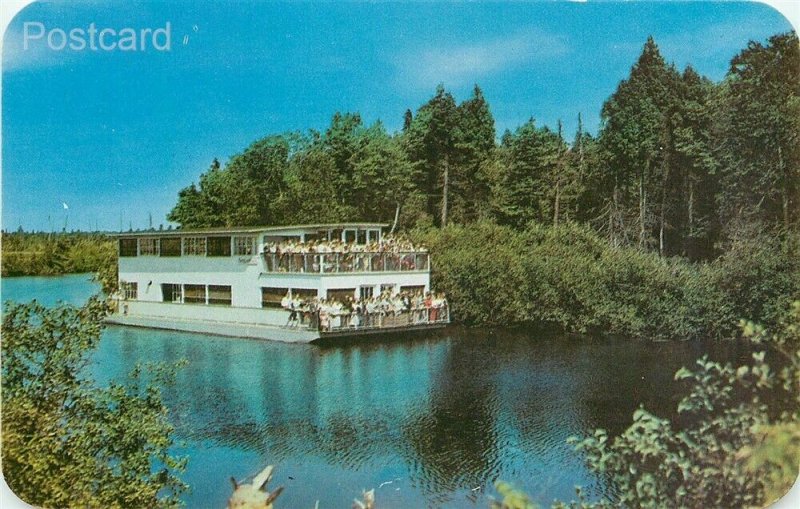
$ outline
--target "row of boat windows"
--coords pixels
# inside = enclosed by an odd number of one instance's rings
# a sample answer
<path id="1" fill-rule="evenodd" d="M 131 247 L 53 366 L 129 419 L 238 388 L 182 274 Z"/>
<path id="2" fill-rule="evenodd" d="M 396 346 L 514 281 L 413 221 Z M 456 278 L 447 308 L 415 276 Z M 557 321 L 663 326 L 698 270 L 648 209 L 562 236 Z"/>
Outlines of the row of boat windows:
<path id="1" fill-rule="evenodd" d="M 193 303 L 215 305 L 226 305 L 230 306 L 232 302 L 232 293 L 231 286 L 227 285 L 176 284 L 168 283 L 161 285 L 162 293 L 164 302 L 181 303 Z M 120 290 L 122 297 L 126 300 L 138 300 L 138 282 L 123 282 L 120 283 Z"/>
<path id="2" fill-rule="evenodd" d="M 119 257 L 154 256 L 170 257 L 185 256 L 247 256 L 255 254 L 256 248 L 256 237 L 248 235 L 240 236 L 206 236 L 119 238 Z M 301 242 L 332 240 L 340 240 L 347 243 L 365 244 L 369 242 L 378 242 L 381 237 L 380 229 L 335 229 L 333 230 L 321 230 L 315 233 L 306 233 L 302 235 L 267 235 L 263 237 L 264 243 L 278 243 L 291 240 Z"/>
<path id="3" fill-rule="evenodd" d="M 210 285 L 165 283 L 161 285 L 163 301 L 171 303 L 189 303 L 213 305 L 232 305 L 232 293 L 231 286 L 225 285 Z M 282 308 L 281 301 L 287 295 L 294 299 L 311 300 L 319 296 L 318 290 L 283 287 L 261 287 L 261 303 L 264 308 Z M 342 302 L 346 302 L 348 298 L 358 297 L 363 300 L 372 298 L 376 287 L 364 285 L 358 288 L 327 289 L 327 299 Z M 123 282 L 119 285 L 122 296 L 125 300 L 138 300 L 138 282 Z M 400 292 L 416 293 L 424 290 L 424 286 L 400 286 Z M 395 284 L 383 284 L 379 286 L 381 293 L 385 292 L 394 293 L 396 288 Z"/>
<path id="4" fill-rule="evenodd" d="M 172 257 L 186 256 L 209 256 L 214 257 L 247 256 L 255 254 L 255 236 L 220 236 L 208 237 L 194 236 L 192 237 L 136 238 L 125 238 L 119 239 L 119 257 L 151 256 Z"/>

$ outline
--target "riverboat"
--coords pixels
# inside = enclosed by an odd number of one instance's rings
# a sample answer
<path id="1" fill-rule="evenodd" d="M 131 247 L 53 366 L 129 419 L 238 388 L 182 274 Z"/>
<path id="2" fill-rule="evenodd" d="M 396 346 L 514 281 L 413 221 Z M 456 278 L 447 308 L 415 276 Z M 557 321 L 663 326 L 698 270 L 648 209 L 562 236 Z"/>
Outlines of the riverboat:
<path id="1" fill-rule="evenodd" d="M 446 299 L 430 294 L 430 256 L 426 248 L 401 249 L 402 245 L 384 236 L 383 231 L 388 225 L 380 223 L 339 223 L 277 226 L 137 231 L 117 234 L 119 291 L 113 298 L 115 311 L 106 319 L 111 324 L 167 329 L 220 335 L 305 343 L 327 338 L 439 328 L 449 323 L 450 315 Z"/>

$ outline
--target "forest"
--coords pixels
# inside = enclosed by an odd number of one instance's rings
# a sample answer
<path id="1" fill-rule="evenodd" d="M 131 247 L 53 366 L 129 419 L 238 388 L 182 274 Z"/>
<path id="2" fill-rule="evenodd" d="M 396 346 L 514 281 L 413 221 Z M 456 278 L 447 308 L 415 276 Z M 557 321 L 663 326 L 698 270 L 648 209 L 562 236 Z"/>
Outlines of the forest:
<path id="1" fill-rule="evenodd" d="M 468 323 L 510 324 L 535 321 L 578 332 L 598 331 L 644 337 L 683 338 L 730 335 L 736 320 L 743 317 L 772 323 L 800 292 L 800 54 L 796 33 L 773 35 L 766 44 L 752 42 L 731 60 L 726 77 L 716 84 L 689 66 L 682 70 L 667 62 L 651 37 L 628 74 L 602 106 L 600 131 L 595 136 L 584 129 L 579 112 L 577 133 L 565 134 L 560 126 L 541 126 L 532 118 L 516 129 L 498 135 L 489 104 L 477 84 L 470 97 L 460 103 L 441 85 L 417 111 L 405 111 L 402 131 L 390 134 L 380 121 L 366 126 L 358 113 L 335 113 L 327 130 L 278 134 L 259 139 L 223 165 L 216 159 L 196 182 L 181 190 L 168 219 L 186 228 L 196 227 L 349 221 L 380 221 L 430 245 L 434 256 L 433 283 L 450 296 L 455 317 Z"/>
<path id="2" fill-rule="evenodd" d="M 789 33 L 771 37 L 767 46 L 754 42 L 731 60 L 727 77 L 717 85 L 688 67 L 681 72 L 664 60 L 653 38 L 648 39 L 637 62 L 602 106 L 602 124 L 597 136 L 590 135 L 581 125 L 570 137 L 559 126 L 539 126 L 534 119 L 498 137 L 489 104 L 477 84 L 470 98 L 460 103 L 440 84 L 433 97 L 414 112 L 406 110 L 402 132 L 390 134 L 380 122 L 366 126 L 358 113 L 336 113 L 325 132 L 273 134 L 255 142 L 223 166 L 216 159 L 198 181 L 182 190 L 168 219 L 185 227 L 274 224 L 353 220 L 397 222 L 398 227 L 462 225 L 486 219 L 521 229 L 532 222 L 556 225 L 565 222 L 585 223 L 615 246 L 633 245 L 665 255 L 681 255 L 695 260 L 713 258 L 733 238 L 750 228 L 795 229 L 800 219 L 800 116 L 797 35 Z"/>

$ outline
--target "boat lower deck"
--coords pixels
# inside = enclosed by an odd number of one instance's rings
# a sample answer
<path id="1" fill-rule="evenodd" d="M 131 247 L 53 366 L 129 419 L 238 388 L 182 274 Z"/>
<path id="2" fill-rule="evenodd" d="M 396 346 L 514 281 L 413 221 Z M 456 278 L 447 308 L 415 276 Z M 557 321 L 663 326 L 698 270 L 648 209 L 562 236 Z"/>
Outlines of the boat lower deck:
<path id="1" fill-rule="evenodd" d="M 290 343 L 309 343 L 319 339 L 352 337 L 378 334 L 414 332 L 444 328 L 448 323 L 441 321 L 433 323 L 399 324 L 364 327 L 352 326 L 320 331 L 305 327 L 272 325 L 201 319 L 185 319 L 156 316 L 126 315 L 115 313 L 106 318 L 106 324 L 180 331 L 234 337 L 279 341 Z"/>
<path id="2" fill-rule="evenodd" d="M 234 337 L 269 340 L 291 343 L 309 343 L 320 338 L 320 333 L 312 330 L 251 323 L 242 323 L 212 320 L 192 319 L 180 319 L 150 316 L 112 314 L 105 319 L 108 324 L 180 331 Z"/>

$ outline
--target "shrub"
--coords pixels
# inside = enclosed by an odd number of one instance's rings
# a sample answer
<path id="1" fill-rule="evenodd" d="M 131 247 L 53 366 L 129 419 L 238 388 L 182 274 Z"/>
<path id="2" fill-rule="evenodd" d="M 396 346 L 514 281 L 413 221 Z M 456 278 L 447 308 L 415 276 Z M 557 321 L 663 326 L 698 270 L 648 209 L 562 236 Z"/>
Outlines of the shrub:
<path id="1" fill-rule="evenodd" d="M 9 303 L 3 321 L 2 364 L 2 461 L 4 477 L 13 491 L 30 505 L 46 507 L 173 507 L 179 505 L 178 495 L 186 488 L 176 475 L 183 469 L 183 462 L 171 457 L 167 452 L 172 443 L 172 429 L 157 385 L 141 380 L 142 373 L 137 369 L 130 384 L 111 383 L 108 387 L 98 387 L 83 374 L 89 352 L 97 345 L 107 309 L 103 301 L 93 298 L 82 308 L 64 305 L 49 310 L 34 302 L 27 304 Z"/>

